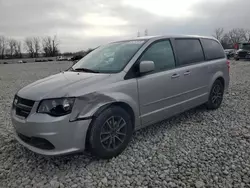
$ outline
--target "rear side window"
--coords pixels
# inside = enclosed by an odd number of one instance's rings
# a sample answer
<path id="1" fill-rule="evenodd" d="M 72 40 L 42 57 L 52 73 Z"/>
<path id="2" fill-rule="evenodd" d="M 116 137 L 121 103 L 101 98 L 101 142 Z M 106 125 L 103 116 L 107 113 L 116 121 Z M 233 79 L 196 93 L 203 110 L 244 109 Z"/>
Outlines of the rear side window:
<path id="1" fill-rule="evenodd" d="M 145 51 L 140 60 L 141 61 L 153 61 L 155 64 L 155 71 L 153 72 L 158 72 L 170 69 L 175 68 L 175 60 L 171 44 L 169 40 L 162 40 L 164 41 L 159 41 L 154 43 Z"/>
<path id="2" fill-rule="evenodd" d="M 200 39 L 176 39 L 175 41 L 175 45 L 177 53 L 178 60 L 179 66 L 183 66 L 186 65 L 200 62 L 204 61 L 204 56 L 201 44 L 199 40 Z"/>
<path id="3" fill-rule="evenodd" d="M 224 51 L 222 47 L 217 41 L 210 39 L 202 39 L 202 43 L 204 50 L 207 61 L 208 60 L 218 59 L 226 57 L 225 56 L 225 55 Z"/>

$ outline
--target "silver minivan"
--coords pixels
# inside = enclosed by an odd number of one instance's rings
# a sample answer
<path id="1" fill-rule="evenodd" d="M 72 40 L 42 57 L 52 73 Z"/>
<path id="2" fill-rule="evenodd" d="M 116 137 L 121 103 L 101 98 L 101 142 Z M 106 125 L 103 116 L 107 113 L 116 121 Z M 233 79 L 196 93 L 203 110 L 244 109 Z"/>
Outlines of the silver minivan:
<path id="1" fill-rule="evenodd" d="M 131 139 L 133 132 L 141 128 L 155 123 L 205 103 L 208 109 L 218 109 L 222 103 L 224 91 L 229 87 L 229 64 L 221 44 L 215 39 L 210 37 L 169 35 L 139 38 L 115 42 L 97 48 L 67 70 L 37 81 L 19 90 L 15 95 L 11 112 L 12 121 L 16 132 L 16 139 L 23 145 L 34 152 L 46 155 L 58 155 L 72 153 L 87 150 L 94 155 L 101 158 L 111 158 L 120 154 L 126 147 Z"/>

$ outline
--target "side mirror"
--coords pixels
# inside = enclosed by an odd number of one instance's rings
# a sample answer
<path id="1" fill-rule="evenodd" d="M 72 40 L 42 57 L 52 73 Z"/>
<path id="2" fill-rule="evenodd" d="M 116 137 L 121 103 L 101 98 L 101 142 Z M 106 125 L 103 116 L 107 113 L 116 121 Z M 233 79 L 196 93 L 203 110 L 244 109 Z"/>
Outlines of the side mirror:
<path id="1" fill-rule="evenodd" d="M 141 61 L 139 67 L 140 74 L 143 74 L 154 71 L 155 69 L 155 65 L 153 61 Z"/>

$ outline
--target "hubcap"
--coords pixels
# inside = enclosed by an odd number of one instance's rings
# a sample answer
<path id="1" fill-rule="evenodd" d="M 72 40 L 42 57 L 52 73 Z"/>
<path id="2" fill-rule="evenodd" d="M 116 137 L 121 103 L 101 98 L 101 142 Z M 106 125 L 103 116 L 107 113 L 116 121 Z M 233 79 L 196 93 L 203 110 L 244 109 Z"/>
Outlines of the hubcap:
<path id="1" fill-rule="evenodd" d="M 212 98 L 211 96 L 212 103 L 216 105 L 217 106 L 218 104 L 219 106 L 221 102 L 223 97 L 223 91 L 220 85 L 216 85 L 213 87 L 212 94 Z"/>
<path id="2" fill-rule="evenodd" d="M 102 126 L 100 137 L 101 142 L 104 148 L 108 150 L 112 150 L 118 148 L 124 141 L 126 137 L 127 129 L 126 122 L 122 117 L 118 116 L 113 116 L 106 120 L 105 122 Z"/>

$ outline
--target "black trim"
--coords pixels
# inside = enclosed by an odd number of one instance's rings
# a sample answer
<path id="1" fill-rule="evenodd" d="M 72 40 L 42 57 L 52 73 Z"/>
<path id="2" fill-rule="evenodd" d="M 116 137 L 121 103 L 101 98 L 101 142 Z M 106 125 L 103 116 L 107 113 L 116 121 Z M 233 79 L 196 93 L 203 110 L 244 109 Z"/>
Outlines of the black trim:
<path id="1" fill-rule="evenodd" d="M 177 64 L 176 54 L 173 46 L 172 38 L 165 38 L 163 39 L 159 39 L 154 41 L 147 46 L 140 55 L 135 62 L 131 67 L 125 76 L 124 79 L 125 80 L 136 78 L 142 76 L 139 73 L 139 68 L 138 66 L 141 58 L 144 54 L 153 44 L 163 41 L 169 41 L 169 42 L 171 46 L 174 58 L 175 63 L 175 67 L 172 69 L 176 68 Z M 157 73 L 169 70 L 173 70 L 171 69 L 164 69 L 166 70 L 156 71 L 158 72 L 147 73 L 146 75 L 154 74 Z"/>
<path id="2" fill-rule="evenodd" d="M 41 149 L 47 150 L 51 150 L 55 149 L 55 147 L 52 143 L 47 140 L 43 138 L 37 137 L 29 137 L 17 132 L 18 137 L 24 142 L 34 147 Z"/>
<path id="3" fill-rule="evenodd" d="M 74 122 L 79 121 L 92 119 L 94 117 L 92 116 L 87 116 L 89 117 L 77 118 L 73 120 L 68 121 L 70 122 Z"/>
<path id="4" fill-rule="evenodd" d="M 16 95 L 15 96 L 13 102 L 13 106 L 11 107 L 15 109 L 15 111 L 16 115 L 26 118 L 28 117 L 34 105 L 35 101 L 27 99 L 22 98 Z M 14 101 L 17 100 L 16 102 Z"/>

